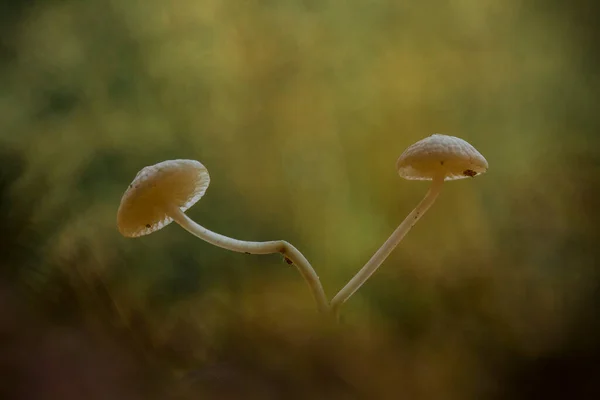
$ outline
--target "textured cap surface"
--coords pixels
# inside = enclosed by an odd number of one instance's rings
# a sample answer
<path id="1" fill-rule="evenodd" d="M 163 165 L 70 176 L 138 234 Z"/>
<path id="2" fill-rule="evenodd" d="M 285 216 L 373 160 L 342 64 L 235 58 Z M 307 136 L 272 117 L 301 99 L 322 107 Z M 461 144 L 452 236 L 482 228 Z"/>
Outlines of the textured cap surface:
<path id="1" fill-rule="evenodd" d="M 470 144 L 464 140 L 456 137 L 439 134 L 434 134 L 411 145 L 404 151 L 397 161 L 396 166 L 398 172 L 401 177 L 411 180 L 431 180 L 436 176 L 444 176 L 444 180 L 452 180 L 473 177 L 487 171 L 488 167 L 487 160 Z"/>
<path id="2" fill-rule="evenodd" d="M 193 160 L 169 160 L 141 169 L 122 197 L 117 216 L 117 223 L 120 233 L 127 237 L 136 237 L 146 235 L 162 228 L 172 222 L 172 218 L 166 214 L 171 207 L 178 207 L 184 212 L 198 201 L 204 194 L 211 181 L 207 169 L 200 162 Z"/>

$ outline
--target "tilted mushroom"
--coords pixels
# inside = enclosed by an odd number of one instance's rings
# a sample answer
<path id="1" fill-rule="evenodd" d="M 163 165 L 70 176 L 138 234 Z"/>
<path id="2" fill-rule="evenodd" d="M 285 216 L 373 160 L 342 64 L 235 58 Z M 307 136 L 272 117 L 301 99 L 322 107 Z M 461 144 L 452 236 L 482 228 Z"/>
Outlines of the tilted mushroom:
<path id="1" fill-rule="evenodd" d="M 174 221 L 192 234 L 216 246 L 233 251 L 252 254 L 263 254 L 282 253 L 288 263 L 296 265 L 301 274 L 308 284 L 317 303 L 319 311 L 324 312 L 328 310 L 328 303 L 318 276 L 306 258 L 292 245 L 285 241 L 276 241 L 258 242 L 237 240 L 217 233 L 203 227 L 188 217 L 184 212 L 195 204 L 205 193 L 210 183 L 210 176 L 205 166 L 196 160 L 180 160 L 165 161 L 144 168 L 138 173 L 122 197 L 117 216 L 117 223 L 120 233 L 127 237 L 139 237 L 159 230 Z"/>
<path id="2" fill-rule="evenodd" d="M 337 294 L 331 301 L 330 306 L 333 313 L 337 315 L 342 304 L 357 290 L 361 287 L 383 262 L 409 231 L 432 205 L 439 194 L 444 181 L 473 177 L 486 172 L 488 168 L 487 160 L 471 145 L 464 140 L 456 137 L 438 134 L 434 134 L 411 145 L 402 154 L 397 161 L 396 167 L 400 176 L 408 180 L 431 180 L 432 184 L 425 197 L 405 219 L 366 264 Z"/>

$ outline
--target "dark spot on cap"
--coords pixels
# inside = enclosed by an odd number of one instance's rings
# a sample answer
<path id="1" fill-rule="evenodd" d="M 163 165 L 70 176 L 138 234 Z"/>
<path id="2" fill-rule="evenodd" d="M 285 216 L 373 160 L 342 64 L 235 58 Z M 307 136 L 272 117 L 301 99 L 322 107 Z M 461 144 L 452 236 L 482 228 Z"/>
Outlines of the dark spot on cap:
<path id="1" fill-rule="evenodd" d="M 439 164 L 444 165 L 444 161 L 443 160 L 439 162 L 441 163 Z"/>
<path id="2" fill-rule="evenodd" d="M 146 226 L 146 228 L 150 229 L 151 227 L 151 225 L 149 224 L 144 225 Z"/>
<path id="3" fill-rule="evenodd" d="M 474 171 L 470 169 L 466 169 L 468 170 L 463 171 L 463 175 L 471 177 L 473 177 L 477 175 L 477 172 Z"/>

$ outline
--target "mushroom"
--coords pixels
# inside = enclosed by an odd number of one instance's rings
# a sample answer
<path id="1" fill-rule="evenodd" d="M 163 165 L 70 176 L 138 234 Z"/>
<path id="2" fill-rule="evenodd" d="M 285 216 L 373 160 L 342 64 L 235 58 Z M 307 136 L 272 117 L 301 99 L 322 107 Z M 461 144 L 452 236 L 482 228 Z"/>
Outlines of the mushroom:
<path id="1" fill-rule="evenodd" d="M 333 313 L 337 315 L 341 306 L 355 291 L 359 289 L 376 270 L 410 230 L 431 206 L 439 195 L 444 181 L 474 177 L 487 171 L 488 167 L 487 161 L 474 147 L 464 140 L 456 137 L 438 134 L 433 135 L 419 141 L 408 147 L 401 155 L 397 161 L 396 166 L 398 172 L 401 177 L 408 180 L 427 180 L 432 181 L 432 185 L 424 198 L 417 206 L 405 219 L 359 272 L 337 294 L 331 301 L 330 306 Z"/>
<path id="2" fill-rule="evenodd" d="M 198 161 L 181 159 L 165 161 L 143 168 L 136 176 L 123 195 L 117 215 L 117 223 L 120 233 L 127 237 L 137 237 L 149 234 L 161 229 L 174 221 L 189 232 L 213 245 L 236 252 L 251 254 L 261 254 L 282 253 L 286 262 L 296 265 L 302 276 L 308 284 L 320 312 L 328 311 L 328 303 L 318 276 L 304 255 L 287 241 L 276 241 L 258 242 L 237 240 L 212 231 L 198 224 L 186 215 L 185 211 L 195 204 L 205 193 L 210 183 L 210 176 L 205 166 Z"/>

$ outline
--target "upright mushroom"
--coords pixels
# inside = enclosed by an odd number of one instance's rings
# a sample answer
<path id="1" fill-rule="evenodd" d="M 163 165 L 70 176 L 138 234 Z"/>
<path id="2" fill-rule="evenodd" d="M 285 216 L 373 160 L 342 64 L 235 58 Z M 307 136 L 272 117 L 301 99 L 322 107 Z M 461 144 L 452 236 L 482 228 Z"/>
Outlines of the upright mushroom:
<path id="1" fill-rule="evenodd" d="M 397 161 L 396 167 L 400 176 L 408 180 L 431 180 L 432 184 L 425 197 L 405 219 L 366 264 L 337 294 L 331 301 L 330 306 L 333 313 L 337 315 L 342 304 L 357 290 L 361 287 L 383 262 L 409 231 L 431 206 L 439 194 L 444 181 L 472 177 L 487 172 L 488 164 L 486 160 L 474 147 L 464 140 L 456 137 L 438 134 L 434 134 L 411 145 L 402 154 Z"/>
<path id="2" fill-rule="evenodd" d="M 185 211 L 195 204 L 205 193 L 210 183 L 210 176 L 204 165 L 197 161 L 180 159 L 165 161 L 143 168 L 136 176 L 123 195 L 117 215 L 117 223 L 120 233 L 127 237 L 139 237 L 159 230 L 174 221 L 192 234 L 216 246 L 233 251 L 252 254 L 261 254 L 282 253 L 286 261 L 295 265 L 309 286 L 320 312 L 328 311 L 328 303 L 318 276 L 306 258 L 292 245 L 285 241 L 276 241 L 258 242 L 237 240 L 214 232 L 198 224 L 186 215 Z"/>

